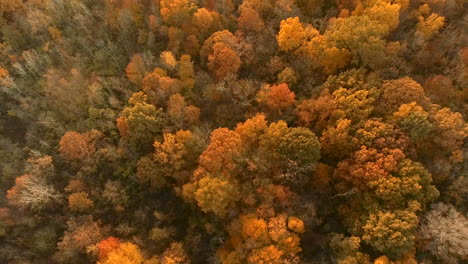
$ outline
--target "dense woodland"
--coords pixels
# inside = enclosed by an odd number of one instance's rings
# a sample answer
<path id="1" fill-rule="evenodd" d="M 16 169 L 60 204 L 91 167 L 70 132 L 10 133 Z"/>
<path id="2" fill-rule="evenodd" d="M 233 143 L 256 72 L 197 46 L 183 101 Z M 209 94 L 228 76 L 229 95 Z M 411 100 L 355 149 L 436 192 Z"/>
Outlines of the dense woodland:
<path id="1" fill-rule="evenodd" d="M 316 263 L 365 264 L 468 263 L 468 92 L 467 1 L 457 0 L 0 0 L 0 264 L 184 264 L 193 263 L 246 264 L 285 264 Z"/>

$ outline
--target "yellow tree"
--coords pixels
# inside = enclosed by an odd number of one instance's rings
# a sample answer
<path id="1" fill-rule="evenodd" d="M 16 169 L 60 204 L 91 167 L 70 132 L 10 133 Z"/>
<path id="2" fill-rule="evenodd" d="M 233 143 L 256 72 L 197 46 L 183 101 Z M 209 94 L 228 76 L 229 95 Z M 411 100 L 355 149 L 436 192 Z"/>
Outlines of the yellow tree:
<path id="1" fill-rule="evenodd" d="M 139 247 L 132 243 L 128 242 L 126 243 L 122 243 L 116 248 L 108 253 L 106 258 L 97 262 L 97 264 L 143 264 L 144 258 L 141 252 Z"/>
<path id="2" fill-rule="evenodd" d="M 307 36 L 306 31 L 300 21 L 299 17 L 293 17 L 295 18 L 290 17 L 285 20 L 282 20 L 280 24 L 280 30 L 276 37 L 279 48 L 283 51 L 290 51 L 298 48 L 303 45 L 305 41 Z"/>
<path id="3" fill-rule="evenodd" d="M 197 188 L 193 195 L 198 205 L 203 211 L 208 212 L 212 212 L 217 215 L 221 217 L 225 216 L 226 213 L 230 207 L 235 208 L 235 202 L 239 200 L 240 194 L 238 190 L 236 185 L 229 182 L 229 181 L 216 178 L 213 178 L 209 176 L 205 176 L 196 183 Z"/>

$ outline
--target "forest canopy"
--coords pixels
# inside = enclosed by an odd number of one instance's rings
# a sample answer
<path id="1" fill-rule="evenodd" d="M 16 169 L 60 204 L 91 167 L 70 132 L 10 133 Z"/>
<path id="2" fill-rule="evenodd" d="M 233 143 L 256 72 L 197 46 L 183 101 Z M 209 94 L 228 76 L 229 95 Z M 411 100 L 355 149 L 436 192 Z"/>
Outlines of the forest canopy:
<path id="1" fill-rule="evenodd" d="M 290 264 L 313 263 L 366 264 L 467 263 L 468 257 L 468 92 L 467 1 L 459 0 L 0 0 L 0 264 L 206 264 Z"/>

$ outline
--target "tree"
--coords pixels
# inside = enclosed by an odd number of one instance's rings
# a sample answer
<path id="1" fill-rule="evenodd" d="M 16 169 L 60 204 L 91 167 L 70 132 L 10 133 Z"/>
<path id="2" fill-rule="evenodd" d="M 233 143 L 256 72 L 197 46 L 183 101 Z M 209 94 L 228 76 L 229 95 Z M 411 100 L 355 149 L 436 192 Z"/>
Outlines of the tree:
<path id="1" fill-rule="evenodd" d="M 207 176 L 197 181 L 197 187 L 198 187 L 194 193 L 194 198 L 197 202 L 198 206 L 205 212 L 212 212 L 217 215 L 223 217 L 226 213 L 230 207 L 233 207 L 235 202 L 238 201 L 240 193 L 237 189 L 237 186 L 225 180 L 224 180 Z"/>
<path id="2" fill-rule="evenodd" d="M 346 237 L 342 234 L 338 234 L 332 233 L 330 237 L 330 241 L 329 244 L 332 249 L 338 264 L 357 263 L 370 264 L 369 256 L 366 254 L 359 251 L 361 246 L 361 242 L 362 242 L 360 238 L 355 236 Z"/>
<path id="3" fill-rule="evenodd" d="M 120 245 L 121 244 L 119 239 L 114 237 L 108 237 L 107 239 L 101 240 L 97 245 L 98 250 L 99 248 L 99 260 L 101 261 L 105 261 L 103 260 L 107 259 L 108 254 L 119 247 Z"/>
<path id="4" fill-rule="evenodd" d="M 304 225 L 303 221 L 298 218 L 294 216 L 292 216 L 288 218 L 288 222 L 287 223 L 288 229 L 298 234 L 301 234 L 305 232 Z"/>
<path id="5" fill-rule="evenodd" d="M 167 71 L 161 68 L 155 68 L 154 70 L 143 78 L 142 85 L 143 91 L 146 97 L 145 102 L 150 102 L 158 105 L 162 105 L 166 103 L 167 99 L 172 95 L 181 91 L 182 85 L 181 81 L 167 76 Z"/>
<path id="6" fill-rule="evenodd" d="M 349 89 L 341 88 L 332 93 L 337 106 L 337 110 L 333 114 L 334 117 L 339 119 L 344 118 L 351 120 L 353 123 L 357 123 L 367 119 L 375 108 L 373 106 L 375 99 L 373 95 L 370 91 L 366 90 L 358 90 L 354 91 Z"/>
<path id="7" fill-rule="evenodd" d="M 167 177 L 171 177 L 177 181 L 177 183 L 182 184 L 186 182 L 193 170 L 197 165 L 197 160 L 202 151 L 202 143 L 197 135 L 194 135 L 191 131 L 185 130 L 178 130 L 175 134 L 165 133 L 163 142 L 156 141 L 154 144 L 153 161 L 150 166 L 154 166 L 154 172 L 151 176 L 156 181 L 161 181 L 161 184 L 165 182 Z"/>
<path id="8" fill-rule="evenodd" d="M 327 127 L 329 122 L 331 121 L 333 112 L 337 109 L 336 103 L 332 96 L 328 92 L 326 89 L 318 98 L 314 99 L 313 98 L 305 100 L 299 103 L 296 108 L 296 112 L 298 117 L 298 125 L 311 128 L 315 133 L 320 134 Z"/>
<path id="9" fill-rule="evenodd" d="M 420 106 L 415 102 L 408 104 L 403 104 L 400 106 L 398 111 L 393 114 L 396 119 L 398 125 L 401 129 L 407 133 L 413 142 L 420 142 L 425 139 L 430 135 L 434 128 L 432 124 L 429 119 L 429 114 Z"/>
<path id="10" fill-rule="evenodd" d="M 357 140 L 353 135 L 353 131 L 351 127 L 351 120 L 345 119 L 341 119 L 337 121 L 335 126 L 330 126 L 325 130 L 320 138 L 320 142 L 322 147 L 323 152 L 325 155 L 339 159 L 343 158 L 350 154 L 358 148 L 358 144 Z"/>
<path id="11" fill-rule="evenodd" d="M 462 147 L 464 139 L 468 136 L 468 125 L 463 119 L 462 115 L 459 113 L 453 112 L 448 108 L 443 108 L 436 111 L 435 114 L 431 115 L 430 120 L 434 124 L 435 134 L 434 142 L 443 148 L 445 151 L 450 153 L 453 162 L 461 162 L 462 158 L 461 156 L 462 154 L 460 148 Z"/>
<path id="12" fill-rule="evenodd" d="M 270 245 L 270 246 L 259 249 L 254 249 L 248 258 L 248 263 L 254 264 L 255 263 L 259 263 L 278 264 L 283 263 L 283 260 L 281 260 L 281 256 L 285 253 L 279 250 L 274 245 Z"/>
<path id="13" fill-rule="evenodd" d="M 226 128 L 218 128 L 211 133 L 210 143 L 206 149 L 200 157 L 199 162 L 200 166 L 210 173 L 223 173 L 223 174 L 231 172 L 235 166 L 234 161 L 235 157 L 239 156 L 241 152 L 242 141 L 239 134 Z"/>
<path id="14" fill-rule="evenodd" d="M 291 86 L 297 83 L 298 79 L 298 75 L 294 70 L 292 67 L 287 67 L 281 71 L 278 75 L 277 80 L 278 83 L 285 83 L 289 86 Z"/>
<path id="15" fill-rule="evenodd" d="M 0 14 L 2 14 L 4 12 L 11 12 L 23 6 L 23 2 L 20 0 L 5 0 L 0 3 Z"/>
<path id="16" fill-rule="evenodd" d="M 448 76 L 439 74 L 438 75 L 434 75 L 428 78 L 423 85 L 426 95 L 430 98 L 432 102 L 439 104 L 443 106 L 448 106 L 456 100 L 456 90 L 454 86 L 453 87 L 453 82 Z"/>
<path id="17" fill-rule="evenodd" d="M 84 192 L 79 192 L 77 193 L 73 193 L 68 196 L 69 208 L 72 211 L 82 212 L 86 211 L 91 208 L 94 207 L 94 202 L 88 198 L 88 193 Z"/>
<path id="18" fill-rule="evenodd" d="M 174 242 L 176 243 L 171 243 L 170 247 L 165 250 L 161 258 L 161 264 L 190 264 L 191 262 L 188 257 L 183 248 L 182 243 Z"/>
<path id="19" fill-rule="evenodd" d="M 184 94 L 188 95 L 192 95 L 192 90 L 194 86 L 195 82 L 194 77 L 195 77 L 194 64 L 189 55 L 184 54 L 180 57 L 177 72 L 178 70 L 178 75 L 182 83 Z"/>
<path id="20" fill-rule="evenodd" d="M 439 197 L 439 191 L 432 185 L 432 175 L 419 163 L 406 159 L 398 163 L 398 171 L 390 176 L 392 177 L 378 178 L 367 183 L 367 185 L 375 199 L 385 202 L 387 208 L 404 208 L 409 201 L 416 201 L 423 206 Z"/>
<path id="21" fill-rule="evenodd" d="M 170 25 L 180 26 L 188 20 L 196 7 L 187 0 L 178 0 L 174 1 L 170 0 L 161 0 L 160 3 L 160 13 L 164 22 Z"/>
<path id="22" fill-rule="evenodd" d="M 432 13 L 432 14 L 425 18 L 423 16 L 419 16 L 418 19 L 419 21 L 416 27 L 417 30 L 416 33 L 422 35 L 424 39 L 428 39 L 435 35 L 445 24 L 445 18 L 435 13 Z"/>
<path id="23" fill-rule="evenodd" d="M 194 26 L 193 32 L 199 36 L 204 39 L 208 36 L 206 35 L 222 28 L 221 23 L 221 17 L 219 13 L 209 10 L 205 8 L 199 8 L 195 13 L 192 18 L 192 22 Z"/>
<path id="24" fill-rule="evenodd" d="M 94 245 L 103 239 L 104 234 L 103 233 L 104 231 L 101 227 L 99 222 L 93 221 L 92 216 L 87 215 L 73 218 L 67 221 L 67 229 L 64 234 L 60 242 L 57 243 L 57 247 L 59 251 L 59 255 L 63 262 L 68 262 L 74 257 L 75 257 L 81 253 L 84 253 L 87 247 Z"/>
<path id="25" fill-rule="evenodd" d="M 281 120 L 275 123 L 271 123 L 268 128 L 264 134 L 260 136 L 260 145 L 262 150 L 267 153 L 274 157 L 279 158 L 278 149 L 278 143 L 281 138 L 288 133 L 289 129 L 287 124 L 285 121 Z"/>
<path id="26" fill-rule="evenodd" d="M 380 100 L 380 106 L 384 112 L 388 113 L 392 113 L 398 110 L 400 105 L 415 102 L 420 105 L 424 106 L 427 102 L 427 98 L 425 97 L 424 90 L 421 85 L 409 77 L 404 77 L 399 79 L 394 80 L 384 81 L 382 88 L 382 94 Z"/>
<path id="27" fill-rule="evenodd" d="M 237 40 L 236 38 L 230 31 L 226 30 L 221 30 L 223 31 L 219 31 L 215 32 L 208 38 L 204 41 L 202 48 L 200 51 L 200 56 L 203 63 L 206 60 L 210 54 L 213 54 L 214 50 L 213 48 L 216 43 L 221 42 L 227 46 L 232 49 L 235 49 L 236 44 Z"/>
<path id="28" fill-rule="evenodd" d="M 295 18 L 290 17 L 285 20 L 282 20 L 280 24 L 280 30 L 276 37 L 279 48 L 283 51 L 290 51 L 298 48 L 303 45 L 307 37 L 306 32 L 303 26 L 300 21 L 299 17 L 293 17 Z"/>
<path id="29" fill-rule="evenodd" d="M 398 210 L 391 212 L 379 211 L 370 215 L 369 218 L 363 227 L 363 234 L 362 238 L 364 242 L 369 244 L 381 252 L 385 252 L 389 256 L 396 258 L 399 258 L 409 251 L 414 247 L 415 239 L 415 231 L 419 222 L 417 216 L 414 212 L 407 210 Z"/>
<path id="30" fill-rule="evenodd" d="M 89 134 L 82 134 L 72 131 L 65 133 L 65 135 L 61 138 L 59 151 L 60 151 L 62 157 L 69 161 L 78 160 L 82 160 L 91 154 L 96 151 L 96 149 L 89 136 Z"/>
<path id="31" fill-rule="evenodd" d="M 333 42 L 329 41 L 325 35 L 318 35 L 318 31 L 313 38 L 302 46 L 298 51 L 298 55 L 304 55 L 311 60 L 311 65 L 313 69 L 320 65 L 323 69 L 322 72 L 326 75 L 333 74 L 339 69 L 343 68 L 348 65 L 352 57 L 350 51 L 346 48 L 337 48 Z"/>
<path id="32" fill-rule="evenodd" d="M 292 258 L 297 260 L 297 254 L 302 250 L 300 247 L 300 238 L 296 232 L 288 230 L 288 216 L 284 214 L 274 215 L 268 220 L 258 217 L 254 214 L 242 215 L 231 223 L 228 229 L 230 237 L 222 248 L 218 251 L 218 255 L 222 263 L 297 263 L 293 261 L 289 262 Z M 290 222 L 292 222 L 293 229 L 299 228 L 295 231 L 303 231 L 300 227 L 304 224 L 299 218 L 290 217 Z"/>
<path id="33" fill-rule="evenodd" d="M 458 211 L 450 204 L 436 203 L 431 208 L 424 216 L 420 229 L 421 238 L 427 242 L 423 248 L 428 251 L 446 263 L 458 263 L 468 256 L 468 249 L 466 246 L 466 235 L 468 232 L 468 221 L 466 217 Z"/>
<path id="34" fill-rule="evenodd" d="M 331 42 L 333 46 L 339 49 L 348 49 L 352 55 L 351 63 L 355 65 L 365 66 L 373 69 L 377 69 L 385 65 L 385 42 L 382 38 L 388 33 L 388 27 L 370 18 L 366 15 L 360 16 L 351 16 L 347 18 L 337 18 L 330 27 L 324 34 L 327 41 Z"/>
<path id="35" fill-rule="evenodd" d="M 399 130 L 400 129 L 392 124 L 386 123 L 379 119 L 369 119 L 358 128 L 355 133 L 355 137 L 359 145 L 377 149 L 382 149 L 386 148 L 391 149 L 400 149 L 403 151 L 407 150 L 409 141 L 406 135 Z"/>
<path id="36" fill-rule="evenodd" d="M 265 119 L 266 118 L 264 114 L 258 114 L 253 117 L 247 120 L 243 123 L 238 123 L 235 130 L 239 135 L 245 147 L 258 147 L 258 141 L 260 136 L 265 133 L 268 127 L 267 122 Z"/>
<path id="37" fill-rule="evenodd" d="M 144 258 L 138 246 L 129 242 L 125 242 L 127 243 L 122 243 L 116 248 L 108 253 L 104 261 L 98 261 L 97 264 L 143 264 Z"/>
<path id="38" fill-rule="evenodd" d="M 171 71 L 175 69 L 178 63 L 178 62 L 171 51 L 162 51 L 160 55 L 160 60 L 163 65 L 167 70 Z"/>
<path id="39" fill-rule="evenodd" d="M 375 21 L 377 23 L 381 24 L 386 27 L 389 32 L 394 31 L 398 27 L 399 23 L 399 16 L 401 7 L 401 3 L 394 0 L 392 4 L 391 1 L 381 1 L 379 2 L 375 1 L 375 4 L 370 4 L 364 11 L 363 9 L 363 14 L 367 15 L 370 19 Z"/>
<path id="40" fill-rule="evenodd" d="M 150 230 L 149 237 L 154 243 L 158 244 L 158 249 L 161 248 L 166 248 L 174 237 L 175 235 L 175 229 L 171 228 L 163 227 L 164 228 L 155 227 Z"/>
<path id="41" fill-rule="evenodd" d="M 128 204 L 129 198 L 128 194 L 127 193 L 122 185 L 120 181 L 115 181 L 109 180 L 104 184 L 104 188 L 102 192 L 102 196 L 105 201 L 110 204 L 114 206 L 116 211 L 122 211 L 127 204 Z"/>
<path id="42" fill-rule="evenodd" d="M 178 94 L 171 95 L 168 102 L 167 109 L 167 114 L 170 118 L 169 120 L 174 123 L 178 127 L 185 127 L 199 123 L 200 109 L 193 105 L 188 105 L 185 101 L 184 97 L 177 93 Z"/>
<path id="43" fill-rule="evenodd" d="M 151 156 L 143 156 L 138 160 L 137 167 L 137 176 L 139 181 L 143 183 L 149 183 L 150 186 L 154 188 L 161 188 L 167 185 L 167 180 L 160 167 L 152 158 Z"/>
<path id="44" fill-rule="evenodd" d="M 140 54 L 135 54 L 131 59 L 127 66 L 125 70 L 127 78 L 132 82 L 135 84 L 140 84 L 146 72 L 146 68 L 143 59 Z"/>
<path id="45" fill-rule="evenodd" d="M 270 111 L 274 112 L 278 112 L 280 113 L 295 103 L 295 96 L 294 92 L 290 91 L 288 85 L 284 83 L 272 86 L 268 85 L 263 86 L 257 95 L 257 101 L 261 104 L 266 105 Z"/>
<path id="46" fill-rule="evenodd" d="M 208 68 L 214 76 L 218 81 L 230 74 L 236 75 L 240 68 L 241 62 L 240 58 L 236 51 L 232 49 L 228 46 L 221 42 L 219 42 L 213 45 L 213 53 L 208 56 Z"/>
<path id="47" fill-rule="evenodd" d="M 369 149 L 365 146 L 361 146 L 361 149 L 355 152 L 351 158 L 340 162 L 335 172 L 335 175 L 348 181 L 354 186 L 361 189 L 366 189 L 368 182 L 388 177 L 390 173 L 397 171 L 397 163 L 404 159 L 405 155 L 400 149 L 384 149 L 380 151 L 376 149 Z"/>
<path id="48" fill-rule="evenodd" d="M 256 10 L 248 7 L 242 6 L 240 8 L 240 15 L 237 19 L 238 27 L 239 28 L 244 31 L 249 32 L 249 31 L 258 32 L 262 30 L 265 27 L 262 19 L 259 15 Z"/>
<path id="49" fill-rule="evenodd" d="M 61 200 L 61 195 L 57 192 L 55 188 L 47 183 L 46 177 L 38 175 L 25 174 L 20 176 L 15 179 L 15 184 L 12 188 L 7 191 L 7 199 L 10 205 L 17 207 L 21 209 L 30 209 L 34 211 L 40 211 L 47 208 Z"/>
<path id="50" fill-rule="evenodd" d="M 128 135 L 128 139 L 138 145 L 150 144 L 154 139 L 156 137 L 160 136 L 164 121 L 161 109 L 157 110 L 155 106 L 145 102 L 148 97 L 141 92 L 140 92 L 133 95 L 129 100 L 131 105 L 125 108 L 122 113 L 122 119 L 119 119 L 120 127 L 126 128 L 126 132 L 123 128 L 119 131 L 127 133 L 120 135 L 123 136 Z"/>
<path id="51" fill-rule="evenodd" d="M 313 132 L 306 128 L 302 128 L 291 128 L 284 136 L 279 139 L 278 150 L 280 154 L 283 159 L 292 161 L 296 162 L 301 166 L 314 166 L 316 162 L 320 159 L 320 150 L 321 146 L 319 140 Z"/>

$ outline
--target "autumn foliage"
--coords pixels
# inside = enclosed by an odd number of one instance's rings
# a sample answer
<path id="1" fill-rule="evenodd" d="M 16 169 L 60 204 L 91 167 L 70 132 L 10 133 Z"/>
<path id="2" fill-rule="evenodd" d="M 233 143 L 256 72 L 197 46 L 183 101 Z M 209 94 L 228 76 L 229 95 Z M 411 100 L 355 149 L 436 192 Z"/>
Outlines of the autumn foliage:
<path id="1" fill-rule="evenodd" d="M 60 143 L 60 152 L 63 158 L 71 161 L 74 160 L 81 160 L 85 158 L 91 154 L 95 151 L 95 147 L 92 140 L 88 134 L 82 134 L 71 131 L 73 132 L 68 132 L 61 138 Z"/>
<path id="2" fill-rule="evenodd" d="M 0 264 L 38 263 L 101 264 L 289 264 L 314 263 L 363 264 L 466 263 L 468 259 L 468 122 L 468 49 L 466 45 L 466 0 L 115 0 L 0 0 L 0 199 Z"/>

